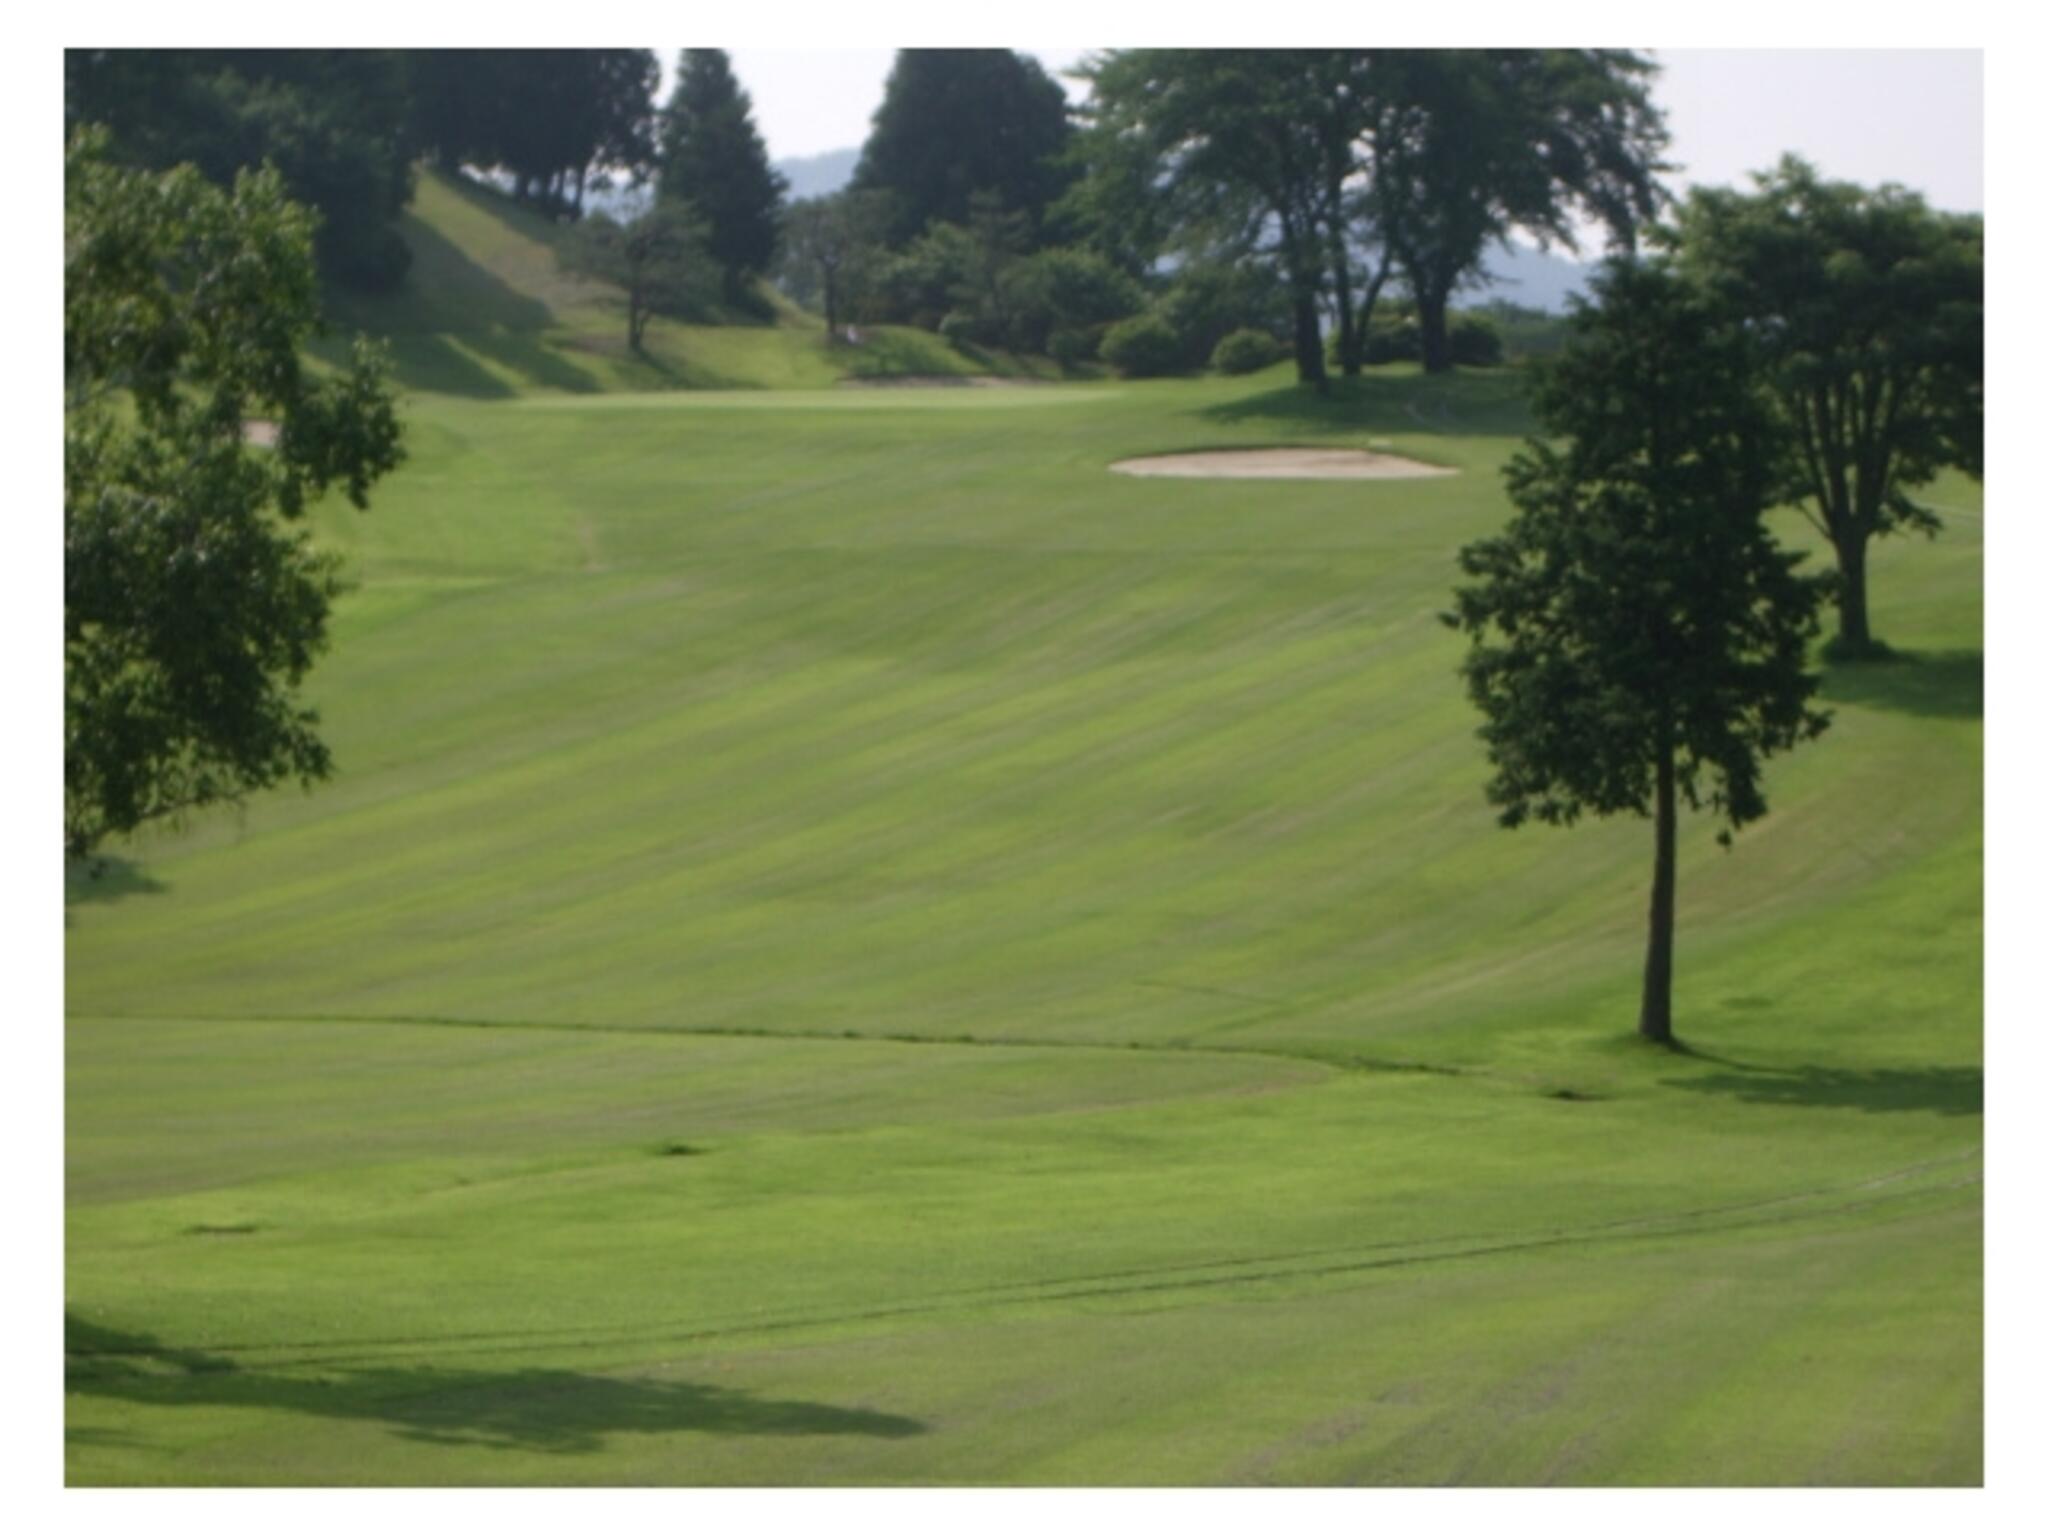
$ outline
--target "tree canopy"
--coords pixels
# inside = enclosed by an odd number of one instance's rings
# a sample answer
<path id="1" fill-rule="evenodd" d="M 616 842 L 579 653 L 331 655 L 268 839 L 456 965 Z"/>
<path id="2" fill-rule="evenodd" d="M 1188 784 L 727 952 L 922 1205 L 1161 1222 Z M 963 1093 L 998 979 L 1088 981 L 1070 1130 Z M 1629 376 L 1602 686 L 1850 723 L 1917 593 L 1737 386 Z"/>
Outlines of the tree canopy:
<path id="1" fill-rule="evenodd" d="M 1322 381 L 1325 372 L 1318 307 L 1336 272 L 1344 269 L 1343 311 L 1352 325 L 1345 184 L 1354 169 L 1354 142 L 1365 126 L 1361 54 L 1333 50 L 1118 50 L 1091 61 L 1084 72 L 1092 84 L 1082 151 L 1091 171 L 1090 185 L 1077 197 L 1096 227 L 1129 221 L 1153 231 L 1155 241 L 1186 256 L 1229 253 L 1241 259 L 1271 259 L 1285 276 L 1292 304 L 1296 365 L 1303 381 Z"/>
<path id="2" fill-rule="evenodd" d="M 651 173 L 656 153 L 654 97 L 659 83 L 659 61 L 649 49 L 436 49 L 406 54 L 412 90 L 410 123 L 414 141 L 448 171 L 469 165 L 508 172 L 515 196 L 579 216 L 591 175 L 621 174 L 636 182 Z"/>
<path id="3" fill-rule="evenodd" d="M 1059 160 L 1070 136 L 1064 91 L 1037 61 L 1006 49 L 902 49 L 897 54 L 853 180 L 855 188 L 893 193 L 891 243 L 904 244 L 935 222 L 967 223 L 976 195 L 997 197 L 1004 208 L 1026 214 L 1034 231 L 1073 174 Z"/>
<path id="4" fill-rule="evenodd" d="M 332 759 L 294 690 L 325 643 L 327 613 L 339 579 L 335 563 L 290 524 L 329 486 L 364 507 L 370 486 L 400 461 L 399 427 L 380 356 L 362 343 L 337 373 L 317 378 L 302 368 L 300 346 L 318 327 L 313 214 L 287 200 L 283 178 L 273 170 L 239 172 L 225 190 L 188 165 L 158 174 L 110 164 L 103 132 L 78 131 L 67 144 L 65 231 L 65 849 L 79 855 L 143 823 L 293 778 L 309 783 L 328 775 Z M 250 441 L 252 421 L 267 424 L 268 447 Z"/>
<path id="5" fill-rule="evenodd" d="M 1372 121 L 1365 137 L 1366 204 L 1418 307 L 1424 367 L 1434 372 L 1450 366 L 1447 310 L 1459 286 L 1481 272 L 1488 249 L 1515 228 L 1575 248 L 1574 215 L 1590 217 L 1627 250 L 1660 203 L 1660 156 L 1668 140 L 1661 113 L 1648 97 L 1655 66 L 1641 54 L 1612 49 L 1377 50 L 1372 56 Z"/>
<path id="6" fill-rule="evenodd" d="M 738 297 L 747 278 L 765 272 L 773 259 L 780 232 L 780 212 L 787 181 L 771 167 L 765 144 L 752 120 L 750 99 L 734 77 L 726 53 L 715 49 L 690 49 L 682 55 L 677 82 L 663 115 L 659 191 L 662 198 L 687 202 L 704 225 L 707 248 L 723 270 L 729 297 Z"/>
<path id="7" fill-rule="evenodd" d="M 1481 272 L 1487 250 L 1517 228 L 1572 245 L 1575 216 L 1591 216 L 1626 246 L 1657 204 L 1663 125 L 1647 94 L 1652 64 L 1618 50 L 1140 50 L 1110 51 L 1086 67 L 1092 86 L 1080 156 L 1090 173 L 1072 195 L 1073 210 L 1098 244 L 1145 264 L 1168 250 L 1181 257 L 1268 260 L 1286 276 L 1294 309 L 1297 369 L 1303 380 L 1322 381 L 1319 313 L 1327 305 L 1337 316 L 1339 358 L 1347 374 L 1359 369 L 1374 302 L 1396 269 L 1417 306 L 1422 360 L 1433 371 L 1449 367 L 1448 306 L 1457 289 Z"/>
<path id="8" fill-rule="evenodd" d="M 66 124 L 97 124 L 107 130 L 107 155 L 125 163 L 160 170 L 188 162 L 223 187 L 240 169 L 274 164 L 290 196 L 321 213 L 314 243 L 323 271 L 330 279 L 355 289 L 385 289 L 402 280 L 411 256 L 395 225 L 412 194 L 412 148 L 407 131 L 409 84 L 404 57 L 397 52 L 370 50 L 67 50 L 65 57 Z"/>
<path id="9" fill-rule="evenodd" d="M 1825 582 L 1798 572 L 1803 556 L 1780 548 L 1763 518 L 1782 490 L 1778 420 L 1759 382 L 1753 344 L 1716 303 L 1662 264 L 1615 260 L 1595 283 L 1596 306 L 1578 310 L 1566 349 L 1540 372 L 1533 405 L 1550 441 L 1533 440 L 1505 471 L 1516 514 L 1501 534 L 1460 551 L 1463 585 L 1446 620 L 1471 637 L 1463 672 L 1494 773 L 1486 792 L 1508 828 L 1533 820 L 1568 826 L 1582 815 L 1649 814 L 1656 820 L 1650 939 L 1639 1030 L 1651 1040 L 1670 1040 L 1676 821 L 1679 803 L 1716 814 L 1730 831 L 1763 816 L 1762 760 L 1820 733 L 1827 719 L 1810 705 L 1818 680 L 1805 666 Z"/>
<path id="10" fill-rule="evenodd" d="M 1851 655 L 1876 650 L 1869 623 L 1867 551 L 1870 540 L 1906 529 L 1935 532 L 1937 514 L 1910 494 L 1949 466 L 1981 477 L 1983 454 L 1983 225 L 1980 217 L 1932 211 L 1920 196 L 1893 185 L 1873 189 L 1822 179 L 1810 165 L 1790 156 L 1756 178 L 1753 192 L 1698 188 L 1680 209 L 1671 235 L 1681 263 L 1741 317 L 1753 335 L 1772 391 L 1792 429 L 1792 496 L 1804 502 L 1837 557 L 1840 649 Z"/>

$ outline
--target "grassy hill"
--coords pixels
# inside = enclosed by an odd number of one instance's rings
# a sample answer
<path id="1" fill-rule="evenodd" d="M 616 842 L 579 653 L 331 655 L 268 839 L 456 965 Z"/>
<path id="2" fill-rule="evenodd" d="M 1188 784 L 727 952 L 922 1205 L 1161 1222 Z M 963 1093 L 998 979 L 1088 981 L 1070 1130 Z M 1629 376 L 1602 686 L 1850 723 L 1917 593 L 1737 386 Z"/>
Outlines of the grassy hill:
<path id="1" fill-rule="evenodd" d="M 389 339 L 402 385 L 413 392 L 502 400 L 537 393 L 591 393 L 620 390 L 818 388 L 856 377 L 1014 375 L 1054 372 L 1050 366 L 997 353 L 963 352 L 937 336 L 907 327 L 867 327 L 862 346 L 831 344 L 820 321 L 780 302 L 774 324 L 691 325 L 657 318 L 639 356 L 626 347 L 624 294 L 612 286 L 563 272 L 556 254 L 564 229 L 488 187 L 423 168 L 413 205 L 398 226 L 413 252 L 413 265 L 396 293 L 373 297 L 334 292 L 327 303 L 336 338 L 360 331 Z"/>
<path id="2" fill-rule="evenodd" d="M 1969 1483 L 1982 1477 L 1981 494 L 1967 481 L 1938 487 L 1949 531 L 1876 552 L 1874 611 L 1903 660 L 1828 674 L 1835 728 L 1769 771 L 1773 813 L 1722 852 L 1697 820 L 1681 837 L 1677 1011 L 1683 1055 L 1631 1039 L 1652 849 L 1642 822 L 1500 831 L 1442 609 L 1457 547 L 1505 518 L 1497 470 L 1524 424 L 1509 380 L 1384 372 L 1326 402 L 1264 377 L 1021 390 L 578 393 L 539 372 L 627 367 L 573 346 L 603 305 L 553 277 L 517 221 L 440 183 L 421 197 L 450 251 L 423 249 L 418 295 L 466 291 L 465 329 L 416 333 L 413 368 L 473 369 L 410 408 L 411 460 L 364 516 L 329 506 L 317 526 L 360 579 L 311 687 L 337 752 L 337 780 L 125 845 L 110 874 L 67 891 L 67 1473 L 73 1482 Z M 1260 442 L 1386 444 L 1462 471 L 1443 480 L 1270 483 L 1128 480 L 1104 466 L 1142 452 Z"/>

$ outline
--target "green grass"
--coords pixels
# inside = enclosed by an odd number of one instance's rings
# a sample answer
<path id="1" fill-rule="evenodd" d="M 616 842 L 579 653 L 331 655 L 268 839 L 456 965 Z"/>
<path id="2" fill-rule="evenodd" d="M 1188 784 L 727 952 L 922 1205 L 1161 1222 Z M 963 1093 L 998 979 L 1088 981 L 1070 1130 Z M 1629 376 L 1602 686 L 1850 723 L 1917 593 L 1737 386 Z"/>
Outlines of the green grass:
<path id="1" fill-rule="evenodd" d="M 566 273 L 557 255 L 566 230 L 490 188 L 422 168 L 413 205 L 398 225 L 414 256 L 400 288 L 376 297 L 337 292 L 328 299 L 333 333 L 319 351 L 331 359 L 357 331 L 383 339 L 391 350 L 398 383 L 408 391 L 481 400 L 626 390 L 827 388 L 844 378 L 926 375 L 1048 376 L 1057 372 L 1049 363 L 998 352 L 964 351 L 929 333 L 897 326 L 866 327 L 862 345 L 833 344 L 819 319 L 778 301 L 773 323 L 692 324 L 656 317 L 638 354 L 627 348 L 624 294 L 614 286 Z"/>
<path id="2" fill-rule="evenodd" d="M 140 840 L 67 889 L 68 1469 L 75 1483 L 801 1482 L 1968 1483 L 1981 1479 L 1981 498 L 1967 481 L 1937 487 L 1949 531 L 1879 550 L 1873 612 L 1902 660 L 1829 673 L 1834 729 L 1771 770 L 1772 815 L 1721 852 L 1702 822 L 1681 840 L 1677 1021 L 1690 1055 L 1631 1041 L 1650 853 L 1643 823 L 1500 832 L 1442 608 L 1457 546 L 1505 518 L 1496 470 L 1523 424 L 1507 375 L 1435 383 L 1395 370 L 1320 402 L 1279 379 L 1004 390 L 812 390 L 419 399 L 410 462 L 365 515 L 325 508 L 318 527 L 359 578 L 312 685 L 340 765 L 336 781 Z M 1207 443 L 1376 442 L 1465 471 L 1441 481 L 1261 484 L 1126 480 L 1110 460 Z"/>

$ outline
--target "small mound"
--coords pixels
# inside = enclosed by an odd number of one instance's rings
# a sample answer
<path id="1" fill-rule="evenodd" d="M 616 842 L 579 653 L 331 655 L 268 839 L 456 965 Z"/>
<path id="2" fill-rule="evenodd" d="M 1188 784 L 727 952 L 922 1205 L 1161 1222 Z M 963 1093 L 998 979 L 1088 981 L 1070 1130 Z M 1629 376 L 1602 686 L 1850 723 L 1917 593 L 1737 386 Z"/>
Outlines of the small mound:
<path id="1" fill-rule="evenodd" d="M 1207 451 L 1144 457 L 1119 461 L 1108 466 L 1114 473 L 1150 477 L 1251 479 L 1385 479 L 1430 478 L 1454 475 L 1457 471 L 1393 455 L 1358 449 L 1322 448 L 1273 448 Z"/>
<path id="2" fill-rule="evenodd" d="M 1041 381 L 993 375 L 967 374 L 906 374 L 851 375 L 838 380 L 842 387 L 869 388 L 1005 388 L 1034 384 Z"/>

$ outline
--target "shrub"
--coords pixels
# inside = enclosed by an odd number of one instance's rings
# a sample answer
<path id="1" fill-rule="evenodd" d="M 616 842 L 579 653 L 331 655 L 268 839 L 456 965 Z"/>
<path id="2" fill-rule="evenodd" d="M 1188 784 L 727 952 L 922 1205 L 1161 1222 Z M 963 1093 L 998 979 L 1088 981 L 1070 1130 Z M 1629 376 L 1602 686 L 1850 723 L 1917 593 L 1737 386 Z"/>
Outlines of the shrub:
<path id="1" fill-rule="evenodd" d="M 1396 316 L 1384 320 L 1376 317 L 1369 327 L 1365 338 L 1363 360 L 1368 366 L 1400 361 L 1417 361 L 1421 355 L 1421 334 L 1419 324 L 1410 316 Z"/>
<path id="2" fill-rule="evenodd" d="M 1052 332 L 1047 344 L 1047 350 L 1052 359 L 1064 369 L 1072 369 L 1082 363 L 1092 360 L 1097 354 L 1100 338 L 1095 331 L 1064 327 Z"/>
<path id="3" fill-rule="evenodd" d="M 1284 287 L 1270 268 L 1262 264 L 1193 263 L 1179 271 L 1153 310 L 1173 331 L 1178 343 L 1177 367 L 1191 369 L 1205 365 L 1222 339 L 1232 332 L 1244 328 L 1283 334 L 1293 321 Z"/>
<path id="4" fill-rule="evenodd" d="M 979 328 L 975 317 L 963 311 L 956 310 L 945 313 L 936 330 L 940 336 L 956 346 L 977 341 Z"/>
<path id="5" fill-rule="evenodd" d="M 1226 335 L 1214 347 L 1210 361 L 1215 370 L 1225 375 L 1243 375 L 1258 371 L 1280 360 L 1285 350 L 1277 340 L 1264 331 L 1243 327 Z"/>
<path id="6" fill-rule="evenodd" d="M 1492 322 L 1478 315 L 1467 314 L 1454 317 L 1449 324 L 1448 339 L 1452 362 L 1456 365 L 1486 367 L 1497 366 L 1503 361 L 1504 351 L 1501 333 Z"/>
<path id="7" fill-rule="evenodd" d="M 1155 314 L 1148 312 L 1119 322 L 1107 331 L 1101 344 L 1100 355 L 1126 377 L 1152 377 L 1174 372 L 1181 366 L 1181 344 L 1171 326 Z"/>

